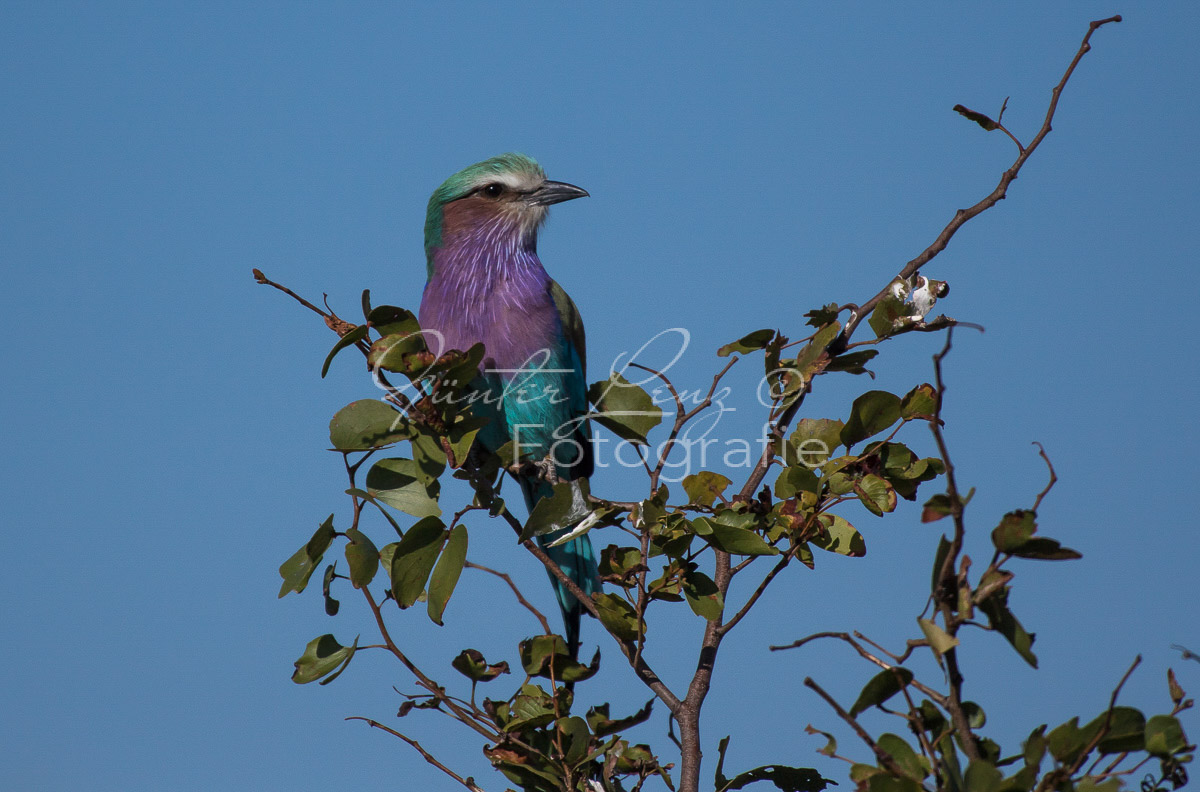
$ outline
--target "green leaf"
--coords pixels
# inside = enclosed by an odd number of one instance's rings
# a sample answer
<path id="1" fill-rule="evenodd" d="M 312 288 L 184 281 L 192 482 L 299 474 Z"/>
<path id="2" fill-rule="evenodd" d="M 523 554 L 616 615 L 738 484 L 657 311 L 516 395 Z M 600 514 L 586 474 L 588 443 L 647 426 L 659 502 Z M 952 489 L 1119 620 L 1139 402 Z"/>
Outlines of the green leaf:
<path id="1" fill-rule="evenodd" d="M 1002 772 L 991 763 L 981 759 L 972 759 L 964 775 L 965 792 L 998 792 L 1003 778 Z"/>
<path id="2" fill-rule="evenodd" d="M 653 754 L 648 746 L 644 744 L 629 745 L 627 741 L 621 740 L 616 743 L 616 760 L 615 767 L 618 774 L 636 774 L 647 777 L 654 774 L 660 775 L 669 786 L 670 780 L 664 769 L 659 766 L 657 758 Z"/>
<path id="3" fill-rule="evenodd" d="M 1036 530 L 1035 514 L 1031 511 L 1023 510 L 1016 510 L 1005 515 L 998 526 L 992 532 L 992 541 L 996 548 L 1002 552 L 1011 553 L 1030 540 Z"/>
<path id="4" fill-rule="evenodd" d="M 558 735 L 559 743 L 564 746 L 562 754 L 563 761 L 571 767 L 575 767 L 587 758 L 589 743 L 591 736 L 587 723 L 583 718 L 576 716 L 569 716 L 558 720 L 555 725 Z"/>
<path id="5" fill-rule="evenodd" d="M 448 539 L 429 581 L 429 589 L 427 602 L 429 618 L 440 627 L 445 608 L 456 586 L 465 564 L 468 545 L 467 529 L 461 523 L 451 531 Z"/>
<path id="6" fill-rule="evenodd" d="M 644 707 L 632 715 L 624 718 L 616 719 L 609 718 L 609 703 L 599 704 L 589 709 L 586 716 L 587 723 L 596 737 L 600 738 L 623 731 L 627 729 L 645 722 L 650 718 L 655 699 L 651 698 Z"/>
<path id="7" fill-rule="evenodd" d="M 809 468 L 821 465 L 831 457 L 835 449 L 841 445 L 841 435 L 844 425 L 842 421 L 834 419 L 805 419 L 798 421 L 789 439 L 789 445 L 794 458 L 784 460 L 790 467 L 799 464 Z"/>
<path id="8" fill-rule="evenodd" d="M 441 488 L 438 481 L 429 477 L 414 460 L 403 458 L 390 458 L 377 461 L 368 472 L 366 479 L 367 491 L 376 499 L 418 518 L 441 516 L 441 511 L 436 500 Z"/>
<path id="9" fill-rule="evenodd" d="M 689 605 L 694 613 L 710 621 L 715 621 L 721 616 L 723 609 L 723 598 L 714 581 L 704 573 L 697 570 L 691 570 L 684 573 L 683 580 L 683 593 Z"/>
<path id="10" fill-rule="evenodd" d="M 393 542 L 386 545 L 379 550 L 380 558 L 380 562 L 384 570 L 388 571 L 389 576 L 396 548 L 399 546 L 399 542 Z"/>
<path id="11" fill-rule="evenodd" d="M 1149 719 L 1145 729 L 1145 750 L 1152 755 L 1166 760 L 1190 748 L 1180 723 L 1175 717 L 1167 715 L 1155 715 Z"/>
<path id="12" fill-rule="evenodd" d="M 341 646 L 331 634 L 325 634 L 309 642 L 302 656 L 294 663 L 295 669 L 291 680 L 298 684 L 307 684 L 338 670 L 319 684 L 325 685 L 333 681 L 345 668 L 356 651 L 358 637 L 350 647 Z"/>
<path id="13" fill-rule="evenodd" d="M 332 616 L 336 616 L 340 608 L 340 602 L 332 597 L 330 593 L 332 582 L 335 578 L 336 570 L 336 564 L 330 564 L 326 568 L 323 578 L 322 593 L 324 601 L 324 608 L 327 615 Z"/>
<path id="14" fill-rule="evenodd" d="M 367 321 L 382 336 L 397 334 L 407 335 L 421 332 L 416 316 L 406 309 L 388 305 L 382 305 L 371 310 L 367 317 Z"/>
<path id="15" fill-rule="evenodd" d="M 815 495 L 820 492 L 821 482 L 812 470 L 804 466 L 796 465 L 784 469 L 777 478 L 774 485 L 774 492 L 777 498 L 784 500 L 791 498 L 802 492 L 809 492 Z"/>
<path id="16" fill-rule="evenodd" d="M 838 336 L 842 326 L 836 321 L 819 330 L 800 351 L 795 359 L 782 362 L 780 375 L 777 382 L 773 383 L 770 394 L 773 400 L 783 399 L 785 403 L 793 396 L 801 391 L 812 378 L 830 366 L 828 349 Z"/>
<path id="17" fill-rule="evenodd" d="M 980 602 L 979 607 L 988 617 L 990 627 L 1003 635 L 1023 659 L 1033 667 L 1037 668 L 1037 659 L 1031 648 L 1036 636 L 1026 631 L 1007 606 L 1007 589 L 1002 589 L 995 594 Z"/>
<path id="18" fill-rule="evenodd" d="M 726 476 L 708 471 L 701 472 L 687 476 L 682 480 L 682 485 L 689 498 L 689 503 L 706 506 L 711 506 L 714 502 L 732 482 Z"/>
<path id="19" fill-rule="evenodd" d="M 818 328 L 825 326 L 832 322 L 836 319 L 839 312 L 839 305 L 836 303 L 829 303 L 820 308 L 808 311 L 804 315 L 807 319 L 806 324 Z"/>
<path id="20" fill-rule="evenodd" d="M 300 593 L 305 589 L 311 576 L 334 538 L 333 515 L 331 514 L 320 526 L 305 545 L 280 566 L 279 573 L 284 580 L 278 595 L 279 599 L 293 591 Z"/>
<path id="21" fill-rule="evenodd" d="M 1033 768 L 1035 771 L 1039 770 L 1047 748 L 1047 743 L 1045 732 L 1047 725 L 1043 724 L 1030 733 L 1029 737 L 1023 742 L 1023 760 L 1026 766 Z"/>
<path id="22" fill-rule="evenodd" d="M 913 677 L 912 672 L 905 668 L 897 666 L 890 669 L 885 669 L 874 676 L 863 688 L 858 698 L 850 710 L 850 715 L 854 717 L 869 708 L 884 703 L 912 681 Z"/>
<path id="23" fill-rule="evenodd" d="M 893 511 L 897 504 L 897 494 L 891 485 L 883 478 L 870 472 L 854 483 L 854 490 L 862 504 L 870 511 L 878 516 Z"/>
<path id="24" fill-rule="evenodd" d="M 768 329 L 761 329 L 748 334 L 737 341 L 726 344 L 717 350 L 717 356 L 726 357 L 732 353 L 738 353 L 743 354 L 764 348 L 776 334 L 776 330 Z"/>
<path id="25" fill-rule="evenodd" d="M 544 676 L 549 677 L 549 671 L 558 658 L 569 658 L 569 652 L 564 637 L 557 635 L 541 635 L 520 641 L 519 652 L 523 668 L 528 676 Z"/>
<path id="26" fill-rule="evenodd" d="M 278 596 L 280 598 L 293 591 L 300 594 L 306 587 L 321 558 L 311 559 L 302 547 L 280 566 L 278 571 L 283 580 Z"/>
<path id="27" fill-rule="evenodd" d="M 826 513 L 819 516 L 818 521 L 823 530 L 811 539 L 812 544 L 824 550 L 852 557 L 863 557 L 866 553 L 865 542 L 862 536 L 850 523 L 840 516 Z"/>
<path id="28" fill-rule="evenodd" d="M 351 403 L 337 412 L 331 420 L 329 426 L 330 443 L 337 451 L 363 451 L 388 445 L 412 437 L 413 430 L 403 415 L 391 405 L 376 399 L 363 399 Z"/>
<path id="29" fill-rule="evenodd" d="M 870 326 L 878 338 L 885 338 L 896 333 L 898 329 L 896 320 L 910 314 L 902 300 L 890 295 L 879 302 L 868 321 Z"/>
<path id="30" fill-rule="evenodd" d="M 843 354 L 833 358 L 829 363 L 826 369 L 828 371 L 841 371 L 858 375 L 871 372 L 864 365 L 878 355 L 879 350 L 871 350 L 860 350 L 855 352 Z"/>
<path id="31" fill-rule="evenodd" d="M 401 608 L 407 608 L 416 602 L 424 590 L 427 581 L 440 552 L 446 535 L 445 526 L 438 517 L 426 517 L 411 527 L 397 545 L 393 555 L 390 571 L 393 596 Z"/>
<path id="32" fill-rule="evenodd" d="M 962 708 L 967 719 L 969 726 L 973 729 L 981 729 L 986 723 L 986 715 L 983 709 L 976 702 L 970 701 L 962 701 Z"/>
<path id="33" fill-rule="evenodd" d="M 958 752 L 953 736 L 949 731 L 941 732 L 942 736 L 937 742 L 937 748 L 942 764 L 942 774 L 945 780 L 946 792 L 961 792 L 965 785 L 963 778 L 962 769 L 958 759 Z"/>
<path id="34" fill-rule="evenodd" d="M 734 554 L 754 556 L 763 555 L 778 555 L 779 551 L 770 545 L 753 531 L 719 522 L 715 520 L 709 521 L 705 519 L 705 524 L 711 527 L 711 533 L 703 537 L 709 544 L 720 550 Z M 705 518 L 697 518 L 694 524 L 699 522 Z"/>
<path id="35" fill-rule="evenodd" d="M 916 387 L 903 398 L 901 404 L 901 417 L 905 420 L 922 419 L 932 419 L 937 409 L 938 397 L 935 387 L 927 382 Z"/>
<path id="36" fill-rule="evenodd" d="M 465 649 L 451 663 L 452 667 L 474 682 L 485 682 L 493 680 L 502 674 L 509 673 L 509 664 L 503 661 L 497 664 L 489 664 L 481 653 L 474 649 Z"/>
<path id="37" fill-rule="evenodd" d="M 453 457 L 452 466 L 456 468 L 461 468 L 473 443 L 480 430 L 489 423 L 489 419 L 485 417 L 460 414 L 453 425 L 449 427 L 447 439 Z"/>
<path id="38" fill-rule="evenodd" d="M 883 733 L 877 740 L 878 747 L 888 754 L 902 771 L 910 778 L 919 782 L 927 775 L 928 771 L 919 757 L 908 742 L 897 735 L 889 733 Z"/>
<path id="39" fill-rule="evenodd" d="M 357 529 L 351 528 L 345 533 L 349 541 L 345 548 L 345 556 L 350 569 L 350 579 L 355 588 L 362 588 L 369 584 L 376 574 L 379 564 L 379 553 L 375 545 L 367 536 Z"/>
<path id="40" fill-rule="evenodd" d="M 1073 560 L 1082 558 L 1082 554 L 1070 548 L 1062 547 L 1060 543 L 1056 540 L 1044 537 L 1034 537 L 1012 551 L 1013 555 L 1022 558 L 1044 560 Z"/>
<path id="41" fill-rule="evenodd" d="M 420 474 L 421 480 L 427 482 L 439 479 L 446 467 L 447 460 L 445 452 L 442 446 L 442 438 L 426 427 L 420 427 L 411 439 L 412 458 Z"/>
<path id="42" fill-rule="evenodd" d="M 598 593 L 593 595 L 597 608 L 600 620 L 607 630 L 621 641 L 631 642 L 637 639 L 638 633 L 638 622 L 636 612 L 626 601 L 617 595 L 609 593 Z"/>
<path id="43" fill-rule="evenodd" d="M 922 513 L 921 520 L 924 523 L 934 522 L 952 514 L 952 502 L 950 498 L 947 494 L 936 494 L 929 499 L 924 505 Z"/>
<path id="44" fill-rule="evenodd" d="M 336 535 L 333 525 L 334 514 L 330 514 L 321 524 L 306 544 L 304 549 L 310 558 L 316 559 L 325 553 Z"/>
<path id="45" fill-rule="evenodd" d="M 482 343 L 475 343 L 467 351 L 453 350 L 446 352 L 425 372 L 437 376 L 439 392 L 445 393 L 460 394 L 472 386 L 479 376 L 479 369 L 486 351 Z"/>
<path id="46" fill-rule="evenodd" d="M 510 733 L 528 729 L 539 728 L 553 722 L 555 718 L 553 699 L 537 685 L 525 684 L 512 701 L 511 708 L 512 719 L 503 730 Z"/>
<path id="47" fill-rule="evenodd" d="M 662 421 L 662 411 L 642 388 L 629 382 L 620 374 L 612 372 L 607 380 L 591 384 L 587 394 L 588 400 L 598 408 L 590 417 L 623 439 L 641 445 L 648 445 L 647 434 Z"/>
<path id="48" fill-rule="evenodd" d="M 1075 761 L 1094 736 L 1099 727 L 1090 723 L 1086 729 L 1079 729 L 1077 716 L 1059 725 L 1048 734 L 1046 740 L 1047 746 L 1051 754 L 1060 764 L 1069 765 Z"/>
<path id="49" fill-rule="evenodd" d="M 1146 719 L 1142 712 L 1132 707 L 1118 706 L 1112 709 L 1111 716 L 1106 712 L 1098 716 L 1088 728 L 1099 730 L 1108 718 L 1108 730 L 1097 746 L 1101 754 L 1111 754 L 1144 750 L 1145 743 Z"/>
<path id="50" fill-rule="evenodd" d="M 931 620 L 918 618 L 918 623 L 930 646 L 939 656 L 960 643 L 958 639 L 952 636 Z"/>
<path id="51" fill-rule="evenodd" d="M 919 725 L 922 731 L 935 738 L 946 730 L 948 726 L 947 720 L 938 707 L 930 700 L 924 699 L 914 713 L 919 719 Z"/>
<path id="52" fill-rule="evenodd" d="M 540 635 L 519 642 L 519 652 L 523 668 L 528 675 L 570 683 L 586 680 L 598 672 L 600 657 L 598 650 L 590 665 L 584 665 L 571 657 L 565 640 L 560 635 Z"/>
<path id="53" fill-rule="evenodd" d="M 906 777 L 896 777 L 886 773 L 877 772 L 866 779 L 866 792 L 920 792 L 924 788 L 917 781 Z M 853 777 L 854 766 L 850 771 Z"/>
<path id="54" fill-rule="evenodd" d="M 384 336 L 373 343 L 368 351 L 367 362 L 372 370 L 382 369 L 407 375 L 414 379 L 425 375 L 431 370 L 435 362 L 433 354 L 428 349 L 423 335 L 416 333 L 392 333 Z"/>
<path id="55" fill-rule="evenodd" d="M 848 448 L 863 440 L 886 430 L 900 419 L 901 398 L 893 394 L 885 391 L 869 391 L 856 399 L 853 403 L 850 416 L 841 432 L 840 440 Z"/>
<path id="56" fill-rule="evenodd" d="M 979 578 L 979 583 L 972 595 L 972 601 L 978 604 L 997 592 L 1007 592 L 1009 583 L 1013 581 L 1013 574 L 1007 570 L 991 568 Z"/>
<path id="57" fill-rule="evenodd" d="M 1121 780 L 1118 778 L 1110 778 L 1104 781 L 1097 783 L 1095 778 L 1090 776 L 1081 779 L 1075 786 L 1075 792 L 1118 792 L 1121 788 Z"/>
<path id="58" fill-rule="evenodd" d="M 366 325 L 360 325 L 355 327 L 341 337 L 328 354 L 323 364 L 321 372 L 321 378 L 325 377 L 334 358 L 341 350 L 358 342 L 367 336 L 369 329 Z"/>
<path id="59" fill-rule="evenodd" d="M 816 752 L 828 757 L 834 757 L 837 753 L 837 740 L 832 734 L 819 730 L 810 724 L 805 726 L 805 733 L 810 734 L 823 736 L 827 741 L 826 745 Z"/>
<path id="60" fill-rule="evenodd" d="M 574 503 L 573 487 L 571 482 L 564 481 L 556 484 L 550 497 L 544 497 L 537 501 L 519 537 L 519 541 L 524 541 L 565 527 L 564 522 L 571 511 Z"/>
<path id="61" fill-rule="evenodd" d="M 605 581 L 628 588 L 635 584 L 634 575 L 637 571 L 645 569 L 641 552 L 638 548 L 628 547 L 620 547 L 614 544 L 610 544 L 601 551 L 598 572 Z"/>

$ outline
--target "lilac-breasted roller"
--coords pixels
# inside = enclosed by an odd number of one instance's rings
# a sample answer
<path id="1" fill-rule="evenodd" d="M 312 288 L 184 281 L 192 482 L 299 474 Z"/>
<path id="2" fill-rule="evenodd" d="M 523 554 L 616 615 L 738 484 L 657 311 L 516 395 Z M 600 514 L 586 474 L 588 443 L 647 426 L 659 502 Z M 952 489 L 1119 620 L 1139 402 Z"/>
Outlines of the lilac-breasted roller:
<path id="1" fill-rule="evenodd" d="M 586 421 L 585 338 L 580 314 L 570 297 L 546 272 L 536 252 L 538 229 L 545 222 L 549 205 L 589 195 L 583 188 L 547 179 L 540 165 L 525 155 L 509 153 L 470 166 L 449 177 L 430 197 L 425 227 L 427 278 L 418 318 L 423 331 L 440 334 L 443 348 L 465 350 L 482 341 L 487 352 L 472 388 L 485 393 L 473 403 L 474 412 L 492 418 L 478 438 L 492 452 L 511 440 L 516 454 L 553 465 L 558 479 L 572 482 L 573 505 L 560 530 L 538 537 L 539 543 L 586 594 L 600 590 L 594 551 L 587 534 L 556 547 L 548 546 L 587 515 L 587 480 L 593 469 L 591 434 Z M 571 656 L 578 652 L 581 604 L 551 575 L 563 616 Z M 517 477 L 528 509 L 553 491 L 543 477 Z"/>

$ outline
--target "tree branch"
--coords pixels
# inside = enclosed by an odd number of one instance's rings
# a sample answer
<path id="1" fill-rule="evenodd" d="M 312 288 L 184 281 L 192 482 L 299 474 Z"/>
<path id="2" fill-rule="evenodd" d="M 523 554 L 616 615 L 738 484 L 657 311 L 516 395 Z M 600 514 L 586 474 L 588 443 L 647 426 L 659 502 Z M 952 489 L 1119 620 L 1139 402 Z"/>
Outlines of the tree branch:
<path id="1" fill-rule="evenodd" d="M 1052 122 L 1062 91 L 1081 59 L 1090 49 L 1090 37 L 1100 27 L 1109 23 L 1122 21 L 1122 16 L 1116 16 L 1092 22 L 1079 48 L 1060 81 L 1053 89 L 1050 103 L 1041 128 L 1028 146 L 1021 149 L 1015 161 L 1002 175 L 996 187 L 984 198 L 967 209 L 960 209 L 933 242 L 916 257 L 907 263 L 897 277 L 906 280 L 916 273 L 927 263 L 944 250 L 955 233 L 968 221 L 995 205 L 1006 197 L 1008 188 L 1017 177 L 1022 167 L 1052 129 Z M 851 316 L 842 333 L 843 340 L 848 340 L 859 324 L 881 300 L 890 295 L 890 283 L 860 307 L 855 306 Z"/>

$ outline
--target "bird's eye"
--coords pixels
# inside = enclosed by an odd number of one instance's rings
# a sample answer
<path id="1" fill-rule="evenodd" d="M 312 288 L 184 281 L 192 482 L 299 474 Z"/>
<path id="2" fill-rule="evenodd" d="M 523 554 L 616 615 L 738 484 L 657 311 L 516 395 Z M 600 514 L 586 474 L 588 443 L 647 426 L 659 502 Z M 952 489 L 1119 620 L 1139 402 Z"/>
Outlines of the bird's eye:
<path id="1" fill-rule="evenodd" d="M 482 188 L 482 193 L 488 197 L 493 198 L 499 197 L 504 191 L 503 185 L 496 183 L 491 183 Z"/>

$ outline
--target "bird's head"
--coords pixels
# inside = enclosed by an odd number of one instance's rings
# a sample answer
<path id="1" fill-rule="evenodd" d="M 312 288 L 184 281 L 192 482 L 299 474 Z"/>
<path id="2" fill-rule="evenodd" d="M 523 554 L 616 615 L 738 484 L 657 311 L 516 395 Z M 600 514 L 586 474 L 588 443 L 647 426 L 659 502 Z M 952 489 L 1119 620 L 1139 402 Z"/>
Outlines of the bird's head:
<path id="1" fill-rule="evenodd" d="M 449 177 L 430 197 L 425 227 L 425 249 L 431 267 L 435 249 L 471 236 L 480 238 L 493 234 L 497 241 L 505 237 L 529 245 L 535 245 L 537 230 L 544 221 L 549 205 L 589 195 L 584 189 L 565 183 L 548 180 L 536 161 L 522 154 L 508 153 L 469 166 Z"/>

